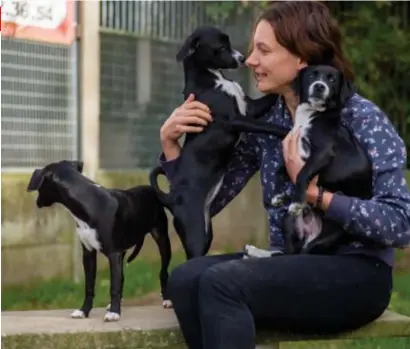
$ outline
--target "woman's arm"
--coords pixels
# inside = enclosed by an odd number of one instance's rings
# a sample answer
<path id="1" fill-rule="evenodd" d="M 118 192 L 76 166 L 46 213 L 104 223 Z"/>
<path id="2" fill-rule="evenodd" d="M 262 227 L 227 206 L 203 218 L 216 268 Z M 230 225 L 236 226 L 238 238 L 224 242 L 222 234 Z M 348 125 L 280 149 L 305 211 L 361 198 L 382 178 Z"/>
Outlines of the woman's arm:
<path id="1" fill-rule="evenodd" d="M 211 217 L 218 213 L 234 198 L 240 193 L 250 179 L 259 169 L 259 160 L 257 152 L 257 143 L 255 137 L 252 135 L 247 135 L 242 137 L 241 141 L 237 145 L 228 167 L 228 171 L 224 177 L 223 183 L 219 192 L 210 207 L 210 213 Z M 174 174 L 177 158 L 167 162 L 163 153 L 159 156 L 159 162 L 163 169 L 171 187 L 172 185 L 172 181 Z"/>
<path id="2" fill-rule="evenodd" d="M 388 246 L 403 248 L 410 244 L 410 195 L 403 171 L 406 161 L 406 152 L 404 142 L 398 135 L 386 115 L 377 108 L 370 108 L 368 112 L 355 118 L 352 125 L 357 137 L 370 156 L 373 166 L 373 198 L 369 200 L 363 200 L 338 194 L 324 192 L 322 207 L 326 212 L 325 217 L 343 224 L 346 231 L 359 235 L 364 236 Z M 314 186 L 308 189 L 308 202 L 315 203 L 319 191 Z"/>

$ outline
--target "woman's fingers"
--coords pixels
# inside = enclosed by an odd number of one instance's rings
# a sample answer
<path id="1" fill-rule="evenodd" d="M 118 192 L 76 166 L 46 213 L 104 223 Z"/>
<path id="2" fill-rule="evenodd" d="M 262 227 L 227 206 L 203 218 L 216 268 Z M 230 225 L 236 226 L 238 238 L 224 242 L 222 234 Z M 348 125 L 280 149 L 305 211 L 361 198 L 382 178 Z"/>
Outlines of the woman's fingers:
<path id="1" fill-rule="evenodd" d="M 205 124 L 205 125 L 212 121 L 209 114 L 201 110 L 186 110 L 182 112 L 181 111 L 180 118 L 178 118 L 178 123 L 183 123 L 185 124 L 191 122 L 183 119 L 188 119 L 192 120 L 192 118 L 197 119 L 202 119 L 201 124 Z"/>
<path id="2" fill-rule="evenodd" d="M 207 126 L 208 122 L 202 118 L 197 116 L 185 116 L 187 117 L 182 117 L 181 120 L 177 120 L 179 121 L 178 124 L 187 125 L 191 124 L 201 126 Z"/>
<path id="3" fill-rule="evenodd" d="M 184 109 L 197 109 L 202 110 L 208 113 L 210 113 L 210 110 L 208 106 L 198 101 L 193 101 L 184 105 Z"/>
<path id="4" fill-rule="evenodd" d="M 293 133 L 289 132 L 282 142 L 283 152 L 284 158 L 286 162 L 289 155 L 289 143 L 291 139 L 292 134 Z"/>
<path id="5" fill-rule="evenodd" d="M 300 129 L 299 129 L 294 133 L 293 133 L 291 138 L 289 142 L 289 155 L 293 157 L 297 155 L 298 153 L 298 142 L 300 131 Z"/>
<path id="6" fill-rule="evenodd" d="M 181 133 L 198 133 L 203 131 L 203 127 L 199 126 L 197 126 L 185 125 L 181 124 L 176 126 L 178 131 Z"/>
<path id="7" fill-rule="evenodd" d="M 189 104 L 191 102 L 195 100 L 195 98 L 194 94 L 191 93 L 188 97 L 184 102 L 183 105 Z"/>

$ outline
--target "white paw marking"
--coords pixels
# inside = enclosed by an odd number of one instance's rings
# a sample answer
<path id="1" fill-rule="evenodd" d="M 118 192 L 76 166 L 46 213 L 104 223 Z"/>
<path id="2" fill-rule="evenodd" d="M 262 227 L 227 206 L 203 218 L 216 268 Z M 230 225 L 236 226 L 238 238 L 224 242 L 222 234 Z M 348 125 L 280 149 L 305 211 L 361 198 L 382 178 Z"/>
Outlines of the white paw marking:
<path id="1" fill-rule="evenodd" d="M 164 306 L 162 307 L 168 309 L 173 307 L 171 300 L 163 300 L 162 305 Z"/>
<path id="2" fill-rule="evenodd" d="M 296 216 L 300 215 L 303 211 L 304 205 L 299 203 L 293 203 L 289 206 L 288 211 L 289 213 Z"/>
<path id="3" fill-rule="evenodd" d="M 104 317 L 104 321 L 107 322 L 111 322 L 118 321 L 120 319 L 120 315 L 116 313 L 112 312 L 110 312 L 108 311 L 105 315 Z"/>
<path id="4" fill-rule="evenodd" d="M 76 309 L 78 310 L 74 310 L 71 314 L 71 318 L 79 319 L 81 318 L 85 318 L 85 316 L 84 311 Z"/>
<path id="5" fill-rule="evenodd" d="M 279 194 L 274 197 L 273 197 L 271 201 L 271 205 L 274 207 L 278 207 L 282 206 L 283 203 L 285 198 L 285 194 Z"/>
<path id="6" fill-rule="evenodd" d="M 283 254 L 283 252 L 279 250 L 270 250 L 260 249 L 252 245 L 245 245 L 245 253 L 243 257 L 243 259 L 256 258 L 268 258 L 278 254 Z"/>

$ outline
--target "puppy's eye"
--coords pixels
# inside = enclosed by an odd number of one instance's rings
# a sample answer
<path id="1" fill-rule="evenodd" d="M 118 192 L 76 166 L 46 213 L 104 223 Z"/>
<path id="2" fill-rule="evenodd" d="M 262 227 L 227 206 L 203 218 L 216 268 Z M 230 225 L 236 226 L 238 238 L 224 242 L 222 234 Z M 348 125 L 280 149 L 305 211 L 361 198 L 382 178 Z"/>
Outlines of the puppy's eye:
<path id="1" fill-rule="evenodd" d="M 334 76 L 330 75 L 328 76 L 328 80 L 330 83 L 334 83 L 336 81 Z"/>
<path id="2" fill-rule="evenodd" d="M 218 51 L 221 52 L 222 52 L 226 51 L 226 47 L 224 46 L 220 46 L 222 47 L 219 47 Z"/>

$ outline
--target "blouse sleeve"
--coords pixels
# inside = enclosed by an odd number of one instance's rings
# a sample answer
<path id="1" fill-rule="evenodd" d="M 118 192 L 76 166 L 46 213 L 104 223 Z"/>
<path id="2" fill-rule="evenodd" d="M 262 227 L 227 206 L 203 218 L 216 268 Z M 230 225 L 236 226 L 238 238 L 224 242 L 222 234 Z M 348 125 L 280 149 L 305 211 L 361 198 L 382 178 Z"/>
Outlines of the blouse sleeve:
<path id="1" fill-rule="evenodd" d="M 385 114 L 378 107 L 364 109 L 363 113 L 355 118 L 351 125 L 359 141 L 366 150 L 372 162 L 373 170 L 373 197 L 369 200 L 361 200 L 357 198 L 334 194 L 325 216 L 343 224 L 345 230 L 353 234 L 367 237 L 386 246 L 404 248 L 410 244 L 410 196 L 404 174 L 404 169 L 406 162 L 406 149 L 403 141 L 399 136 Z"/>

